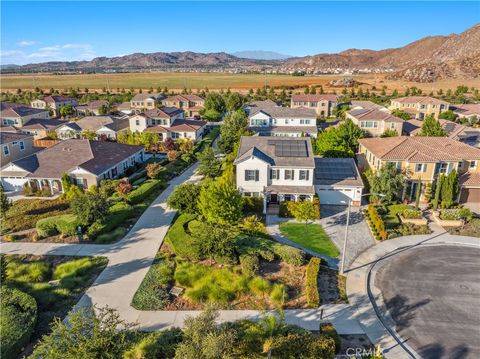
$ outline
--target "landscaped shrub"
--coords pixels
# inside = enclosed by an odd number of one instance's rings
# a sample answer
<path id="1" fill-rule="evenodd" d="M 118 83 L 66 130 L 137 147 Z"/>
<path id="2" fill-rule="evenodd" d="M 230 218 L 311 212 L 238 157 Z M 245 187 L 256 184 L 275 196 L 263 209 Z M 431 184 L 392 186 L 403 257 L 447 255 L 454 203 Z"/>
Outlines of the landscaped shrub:
<path id="1" fill-rule="evenodd" d="M 269 294 L 272 288 L 272 287 L 271 283 L 267 280 L 263 278 L 258 276 L 259 277 L 254 277 L 249 283 L 249 289 L 255 294 L 259 297 L 265 297 L 265 295 Z"/>
<path id="2" fill-rule="evenodd" d="M 38 221 L 36 225 L 36 229 L 39 236 L 43 238 L 58 234 L 59 233 L 65 236 L 70 236 L 74 235 L 77 231 L 77 227 L 79 224 L 75 215 L 71 214 L 65 214 L 67 215 L 56 216 L 43 219 Z"/>
<path id="3" fill-rule="evenodd" d="M 283 304 L 287 299 L 288 301 L 288 294 L 287 289 L 285 285 L 280 283 L 278 283 L 273 285 L 270 295 L 270 300 L 274 303 L 278 305 L 283 305 Z"/>
<path id="4" fill-rule="evenodd" d="M 419 226 L 411 223 L 404 223 L 396 229 L 394 233 L 396 233 L 401 236 L 416 235 L 426 234 L 430 234 L 431 232 L 428 226 L 426 225 Z"/>
<path id="5" fill-rule="evenodd" d="M 49 262 L 39 262 L 41 261 L 23 263 L 16 261 L 10 261 L 7 265 L 7 278 L 16 282 L 25 283 L 33 282 L 35 283 L 39 282 L 46 281 L 50 278 L 51 274 L 51 267 Z"/>
<path id="6" fill-rule="evenodd" d="M 443 220 L 459 220 L 464 219 L 468 220 L 472 218 L 473 215 L 471 211 L 467 208 L 459 208 L 455 209 L 445 209 L 440 211 L 440 218 Z"/>
<path id="7" fill-rule="evenodd" d="M 105 244 L 113 242 L 118 240 L 124 237 L 128 230 L 124 227 L 117 227 L 112 231 L 98 235 L 95 241 L 96 241 L 97 244 Z"/>
<path id="8" fill-rule="evenodd" d="M 334 340 L 335 344 L 335 353 L 338 354 L 341 348 L 341 338 L 340 336 L 337 332 L 334 326 L 330 323 L 321 323 L 320 326 L 320 333 L 329 337 L 330 337 Z"/>
<path id="9" fill-rule="evenodd" d="M 200 243 L 194 240 L 190 234 L 186 233 L 186 229 L 188 229 L 191 221 L 195 221 L 196 215 L 186 214 L 181 214 L 170 227 L 166 237 L 166 240 L 169 246 L 170 246 L 177 256 L 188 259 L 201 259 L 202 249 Z"/>
<path id="10" fill-rule="evenodd" d="M 243 219 L 242 223 L 239 226 L 240 229 L 245 232 L 251 235 L 256 235 L 267 234 L 266 228 L 262 221 L 256 215 L 252 215 Z"/>
<path id="11" fill-rule="evenodd" d="M 379 214 L 376 207 L 372 204 L 369 204 L 367 212 L 369 223 L 371 226 L 372 231 L 374 235 L 377 240 L 384 240 L 388 239 L 388 234 L 385 228 L 385 226 L 384 222 L 382 218 Z"/>
<path id="12" fill-rule="evenodd" d="M 159 332 L 155 332 L 148 335 L 132 348 L 125 352 L 123 358 L 126 359 L 138 359 L 169 358 L 174 358 L 176 347 L 182 342 L 183 334 L 182 330 L 178 328 L 173 328 Z"/>
<path id="13" fill-rule="evenodd" d="M 279 206 L 279 216 L 285 218 L 293 218 L 293 216 L 290 212 L 288 208 L 288 201 L 283 201 L 285 202 L 281 202 Z"/>
<path id="14" fill-rule="evenodd" d="M 254 276 L 258 271 L 260 267 L 260 264 L 258 256 L 251 254 L 244 254 L 239 257 L 240 261 L 240 265 L 242 270 L 242 273 L 248 276 Z"/>
<path id="15" fill-rule="evenodd" d="M 305 258 L 305 252 L 299 249 L 292 247 L 283 245 L 275 244 L 272 248 L 273 252 L 278 256 L 284 261 L 289 264 L 296 266 L 300 266 L 304 264 Z"/>
<path id="16" fill-rule="evenodd" d="M 317 308 L 320 304 L 320 299 L 318 285 L 318 276 L 320 268 L 321 260 L 316 257 L 312 257 L 309 262 L 307 266 L 305 278 L 306 284 L 306 297 L 307 305 L 312 308 Z"/>
<path id="17" fill-rule="evenodd" d="M 255 214 L 261 216 L 263 213 L 263 198 L 259 197 L 253 197 L 243 196 L 242 199 L 242 210 L 244 214 L 244 215 L 248 215 Z"/>
<path id="18" fill-rule="evenodd" d="M 421 219 L 422 217 L 422 215 L 420 211 L 413 209 L 406 209 L 402 214 L 402 216 L 406 219 Z"/>
<path id="19" fill-rule="evenodd" d="M 109 208 L 109 212 L 106 218 L 103 222 L 94 222 L 89 228 L 87 233 L 90 239 L 94 240 L 100 235 L 104 233 L 110 232 L 130 218 L 134 216 L 135 212 L 135 208 L 128 204 L 123 202 L 119 202 Z"/>
<path id="20" fill-rule="evenodd" d="M 146 181 L 139 187 L 128 194 L 128 202 L 132 204 L 137 204 L 145 200 L 149 196 L 158 191 L 159 191 L 165 187 L 162 181 L 158 180 L 151 179 L 151 180 Z"/>
<path id="21" fill-rule="evenodd" d="M 24 347 L 28 344 L 34 329 L 37 317 L 37 305 L 35 299 L 29 295 L 17 289 L 2 286 L 0 289 L 0 296 L 2 299 L 0 302 L 0 316 L 1 348 L 1 358 L 7 359 L 16 358 Z"/>

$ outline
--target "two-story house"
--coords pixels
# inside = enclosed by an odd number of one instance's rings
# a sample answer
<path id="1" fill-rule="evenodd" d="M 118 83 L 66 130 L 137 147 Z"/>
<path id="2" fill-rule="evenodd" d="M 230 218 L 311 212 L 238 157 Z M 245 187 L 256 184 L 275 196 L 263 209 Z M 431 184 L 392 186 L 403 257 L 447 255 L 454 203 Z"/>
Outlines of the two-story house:
<path id="1" fill-rule="evenodd" d="M 127 131 L 129 127 L 129 120 L 127 116 L 118 117 L 116 116 L 86 116 L 74 122 L 70 122 L 63 125 L 56 130 L 57 136 L 60 139 L 80 138 L 88 132 L 95 133 L 96 138 L 102 139 L 102 138 L 114 140 L 116 139 L 119 132 Z"/>
<path id="2" fill-rule="evenodd" d="M 403 97 L 394 99 L 391 100 L 390 110 L 398 110 L 406 112 L 411 114 L 411 116 L 417 119 L 422 120 L 428 115 L 432 115 L 438 119 L 440 113 L 449 110 L 449 104 L 445 101 L 434 98 L 427 96 L 411 96 L 407 97 Z"/>
<path id="3" fill-rule="evenodd" d="M 346 118 L 351 119 L 353 123 L 369 134 L 374 137 L 378 137 L 385 133 L 387 130 L 396 131 L 397 135 L 402 135 L 403 124 L 403 120 L 390 114 L 388 110 L 384 110 L 372 108 L 371 109 L 359 108 L 357 107 L 346 112 Z"/>
<path id="4" fill-rule="evenodd" d="M 480 149 L 446 137 L 440 137 L 400 136 L 398 137 L 376 138 L 365 138 L 359 140 L 359 150 L 358 159 L 359 167 L 364 170 L 370 168 L 376 171 L 389 162 L 394 163 L 397 169 L 405 175 L 405 182 L 403 198 L 414 198 L 419 181 L 423 184 L 421 198 L 424 199 L 426 184 L 435 182 L 440 174 L 447 174 L 454 170 L 459 173 L 460 187 L 459 202 L 464 203 L 473 202 L 480 203 Z"/>
<path id="5" fill-rule="evenodd" d="M 79 105 L 76 107 L 76 111 L 78 115 L 89 116 L 94 116 L 107 115 L 108 109 L 109 106 L 107 101 L 103 100 L 96 100 L 85 104 Z M 107 110 L 104 113 L 103 110 Z"/>
<path id="6" fill-rule="evenodd" d="M 473 104 L 459 104 L 451 105 L 450 108 L 458 117 L 458 118 L 465 119 L 465 118 L 470 120 L 474 118 L 476 118 L 479 122 L 480 120 L 480 103 L 477 103 Z"/>
<path id="7" fill-rule="evenodd" d="M 310 109 L 314 109 L 317 115 L 323 117 L 332 117 L 335 108 L 338 104 L 339 100 L 337 95 L 333 94 L 293 94 L 291 97 L 291 108 L 305 107 Z"/>
<path id="8" fill-rule="evenodd" d="M 0 168 L 8 163 L 30 155 L 40 149 L 38 149 L 33 146 L 33 136 L 24 134 L 7 132 L 0 131 L 0 141 L 1 145 L 0 162 Z"/>
<path id="9" fill-rule="evenodd" d="M 42 109 L 52 110 L 55 116 L 60 116 L 60 109 L 66 106 L 76 107 L 78 103 L 75 98 L 58 95 L 51 95 L 42 99 L 38 99 L 31 101 L 31 105 L 33 108 Z"/>
<path id="10" fill-rule="evenodd" d="M 263 136 L 277 136 L 298 137 L 307 136 L 316 137 L 318 132 L 316 124 L 316 115 L 315 110 L 301 107 L 299 108 L 292 108 L 277 106 L 263 107 L 251 107 L 249 115 L 249 128 L 250 130 Z"/>
<path id="11" fill-rule="evenodd" d="M 155 93 L 138 93 L 131 99 L 130 103 L 130 107 L 132 111 L 138 112 L 155 109 L 160 102 L 163 97 L 161 94 Z"/>
<path id="12" fill-rule="evenodd" d="M 0 116 L 2 126 L 15 126 L 16 128 L 20 128 L 27 124 L 30 120 L 35 119 L 49 119 L 49 115 L 48 110 L 29 107 L 22 104 L 11 103 L 7 102 L 1 103 Z"/>
<path id="13" fill-rule="evenodd" d="M 192 117 L 199 116 L 199 111 L 203 109 L 205 100 L 201 97 L 197 95 L 191 94 L 183 94 L 181 95 L 175 95 L 167 97 L 166 99 L 162 100 L 162 104 L 167 107 L 176 107 L 182 109 L 185 113 L 187 117 Z"/>
<path id="14" fill-rule="evenodd" d="M 188 138 L 194 141 L 197 141 L 201 139 L 206 128 L 206 122 L 198 120 L 185 119 L 183 110 L 175 107 L 162 107 L 156 109 L 145 111 L 143 113 L 133 116 L 129 119 L 129 127 L 132 132 L 144 132 L 157 133 L 162 141 L 168 138 L 177 139 Z"/>

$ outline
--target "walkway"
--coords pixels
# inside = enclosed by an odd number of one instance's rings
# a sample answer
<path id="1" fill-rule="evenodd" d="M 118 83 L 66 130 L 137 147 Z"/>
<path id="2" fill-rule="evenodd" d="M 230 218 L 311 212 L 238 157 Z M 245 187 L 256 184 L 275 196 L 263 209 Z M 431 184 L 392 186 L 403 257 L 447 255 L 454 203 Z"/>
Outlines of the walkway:
<path id="1" fill-rule="evenodd" d="M 421 246 L 444 244 L 468 246 L 480 246 L 480 242 L 477 238 L 451 235 L 447 233 L 401 237 L 385 241 L 368 249 L 355 259 L 347 273 L 347 295 L 350 303 L 355 312 L 355 316 L 372 343 L 377 344 L 384 350 L 384 356 L 388 359 L 418 358 L 418 356 L 406 343 L 402 341 L 394 329 L 393 321 L 388 315 L 379 289 L 373 286 L 375 274 L 384 259 L 406 250 L 413 250 Z"/>

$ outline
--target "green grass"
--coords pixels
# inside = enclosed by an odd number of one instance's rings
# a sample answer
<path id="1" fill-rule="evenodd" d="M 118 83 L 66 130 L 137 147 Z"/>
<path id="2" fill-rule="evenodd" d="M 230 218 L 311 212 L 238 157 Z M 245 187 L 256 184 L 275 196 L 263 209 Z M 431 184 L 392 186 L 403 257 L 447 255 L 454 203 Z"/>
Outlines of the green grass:
<path id="1" fill-rule="evenodd" d="M 193 238 L 186 232 L 186 228 L 191 221 L 195 220 L 197 216 L 193 214 L 183 214 L 178 216 L 174 222 L 170 227 L 168 232 L 166 236 L 166 242 L 176 254 L 180 257 L 188 259 L 200 259 L 199 256 L 200 251 L 194 242 Z"/>
<path id="2" fill-rule="evenodd" d="M 394 204 L 396 205 L 391 205 L 387 207 L 387 211 L 388 211 L 383 217 L 384 222 L 387 229 L 393 229 L 397 227 L 401 224 L 398 215 L 399 214 L 403 213 L 406 209 L 415 209 L 415 207 L 410 205 L 402 204 Z"/>
<path id="3" fill-rule="evenodd" d="M 2 284 L 16 288 L 29 294 L 35 298 L 38 308 L 38 318 L 32 340 L 36 339 L 48 333 L 51 323 L 55 317 L 63 318 L 93 282 L 97 275 L 103 270 L 107 263 L 107 259 L 102 257 L 83 257 L 37 256 L 6 255 L 7 265 L 7 280 Z"/>
<path id="4" fill-rule="evenodd" d="M 305 230 L 305 224 L 297 223 L 285 222 L 280 224 L 280 228 L 283 234 L 290 240 L 306 248 L 321 254 L 336 258 L 340 254 L 338 249 L 333 243 L 325 232 L 322 226 L 317 224 L 309 224 Z"/>

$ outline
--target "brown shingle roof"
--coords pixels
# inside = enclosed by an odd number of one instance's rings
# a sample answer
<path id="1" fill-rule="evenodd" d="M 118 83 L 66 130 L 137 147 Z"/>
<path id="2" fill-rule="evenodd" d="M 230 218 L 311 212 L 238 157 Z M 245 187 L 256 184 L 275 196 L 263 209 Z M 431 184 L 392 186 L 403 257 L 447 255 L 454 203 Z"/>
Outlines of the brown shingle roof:
<path id="1" fill-rule="evenodd" d="M 58 127 L 67 122 L 62 120 L 56 119 L 33 119 L 29 121 L 28 120 L 27 124 L 22 127 L 22 129 L 30 130 L 41 129 L 49 129 Z"/>
<path id="2" fill-rule="evenodd" d="M 416 103 L 423 104 L 449 104 L 445 101 L 441 100 L 431 97 L 427 96 L 406 96 L 408 97 L 403 97 L 392 99 L 392 103 L 394 101 L 402 103 L 418 104 Z"/>
<path id="3" fill-rule="evenodd" d="M 43 101 L 50 103 L 63 102 L 74 101 L 77 99 L 70 97 L 68 97 L 60 95 L 51 95 L 44 98 L 43 97 Z"/>
<path id="4" fill-rule="evenodd" d="M 7 107 L 1 110 L 0 113 L 0 117 L 4 118 L 5 117 L 13 117 L 17 118 L 20 117 L 33 115 L 43 113 L 47 112 L 46 111 L 45 109 L 38 109 L 23 105 L 18 105 L 14 104 L 14 106 Z"/>
<path id="5" fill-rule="evenodd" d="M 377 157 L 383 160 L 396 160 L 400 161 L 407 160 L 413 162 L 428 162 L 449 161 L 476 160 L 480 159 L 480 149 L 471 146 L 446 137 L 425 137 L 415 136 L 413 137 L 403 136 L 398 137 L 378 138 L 370 138 L 360 139 L 358 142 Z"/>
<path id="6" fill-rule="evenodd" d="M 32 137 L 32 135 L 19 133 L 9 132 L 4 132 L 2 128 L 2 130 L 0 133 L 0 143 L 2 144 L 9 143 L 15 141 L 22 140 L 29 137 Z"/>
<path id="7" fill-rule="evenodd" d="M 303 107 L 293 108 L 288 107 L 274 106 L 276 107 L 260 108 L 254 108 L 250 114 L 250 118 L 251 117 L 260 112 L 262 112 L 274 118 L 303 118 L 316 119 L 316 113 L 314 109 L 307 108 Z"/>
<path id="8" fill-rule="evenodd" d="M 163 106 L 163 107 L 150 110 L 144 111 L 145 116 L 149 117 L 150 118 L 163 118 L 168 119 L 184 111 L 175 107 L 167 107 Z"/>
<path id="9" fill-rule="evenodd" d="M 292 101 L 305 102 L 318 102 L 323 101 L 338 102 L 338 96 L 334 94 L 293 94 L 291 98 L 292 98 Z"/>

